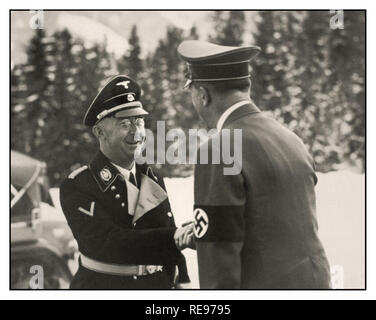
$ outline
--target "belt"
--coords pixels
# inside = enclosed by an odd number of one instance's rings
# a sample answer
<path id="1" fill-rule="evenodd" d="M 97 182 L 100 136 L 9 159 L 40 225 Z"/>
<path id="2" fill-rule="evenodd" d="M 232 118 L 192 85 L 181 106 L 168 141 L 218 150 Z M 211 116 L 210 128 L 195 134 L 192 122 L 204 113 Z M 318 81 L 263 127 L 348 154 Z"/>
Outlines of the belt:
<path id="1" fill-rule="evenodd" d="M 112 264 L 100 262 L 90 258 L 86 257 L 86 256 L 82 254 L 80 255 L 81 265 L 90 270 L 106 274 L 126 276 L 143 276 L 153 274 L 157 272 L 163 272 L 163 266 L 157 265 L 126 265 Z"/>

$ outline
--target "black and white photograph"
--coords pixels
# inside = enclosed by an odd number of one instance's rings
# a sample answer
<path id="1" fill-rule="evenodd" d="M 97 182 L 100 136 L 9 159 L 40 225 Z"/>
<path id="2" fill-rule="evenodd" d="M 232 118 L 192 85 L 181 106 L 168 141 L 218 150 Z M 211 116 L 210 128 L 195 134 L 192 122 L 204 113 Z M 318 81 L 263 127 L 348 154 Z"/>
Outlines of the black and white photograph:
<path id="1" fill-rule="evenodd" d="M 366 290 L 366 10 L 317 9 L 313 10 L 92 10 L 11 9 L 9 13 L 10 128 L 9 173 L 9 288 L 11 292 L 29 290 L 161 290 L 301 291 Z"/>

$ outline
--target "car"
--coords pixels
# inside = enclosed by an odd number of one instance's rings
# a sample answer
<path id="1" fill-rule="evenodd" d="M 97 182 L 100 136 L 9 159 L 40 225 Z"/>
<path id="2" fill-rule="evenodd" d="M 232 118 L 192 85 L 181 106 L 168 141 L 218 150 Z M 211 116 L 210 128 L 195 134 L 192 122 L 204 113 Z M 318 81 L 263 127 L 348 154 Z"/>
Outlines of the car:
<path id="1" fill-rule="evenodd" d="M 72 279 L 72 274 L 69 264 L 69 260 L 74 258 L 75 248 L 73 237 L 65 221 L 43 220 L 41 209 L 45 201 L 52 204 L 49 194 L 48 180 L 46 174 L 46 164 L 22 153 L 11 150 L 10 218 L 10 251 L 11 259 L 10 286 L 11 290 L 20 289 L 67 289 Z"/>

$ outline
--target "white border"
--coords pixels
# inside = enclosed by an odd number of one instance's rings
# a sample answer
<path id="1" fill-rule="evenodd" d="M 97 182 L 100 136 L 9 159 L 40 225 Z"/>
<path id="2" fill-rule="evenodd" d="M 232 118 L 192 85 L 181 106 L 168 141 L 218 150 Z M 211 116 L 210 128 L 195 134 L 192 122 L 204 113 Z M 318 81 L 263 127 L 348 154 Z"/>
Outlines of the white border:
<path id="1" fill-rule="evenodd" d="M 368 226 L 367 279 L 368 291 L 265 291 L 190 291 L 186 292 L 178 291 L 75 291 L 26 291 L 18 292 L 9 290 L 9 165 L 9 159 L 8 155 L 9 145 L 9 53 L 8 45 L 9 35 L 9 9 L 23 8 L 30 8 L 30 1 L 13 1 L 10 7 L 2 1 L 1 8 L 1 38 L 4 42 L 0 60 L 2 68 L 1 83 L 3 102 L 4 117 L 1 129 L 2 137 L 0 146 L 3 153 L 2 162 L 5 173 L 0 192 L 1 196 L 1 225 L 0 252 L 2 259 L 0 266 L 0 299 L 108 299 L 151 300 L 160 299 L 164 300 L 189 299 L 294 299 L 367 299 L 376 298 L 375 290 L 376 284 L 374 275 L 376 270 L 374 245 L 376 241 L 375 236 L 375 206 L 373 198 L 368 197 Z M 108 1 L 92 3 L 91 9 L 110 9 L 126 7 L 130 9 L 157 9 L 172 8 L 176 9 L 215 8 L 245 9 L 251 7 L 255 9 L 280 9 L 283 5 L 283 9 L 293 9 L 297 8 L 316 9 L 326 8 L 331 9 L 344 9 L 365 8 L 369 10 L 367 14 L 368 29 L 367 49 L 367 58 L 375 56 L 375 47 L 369 35 L 375 28 L 376 15 L 374 5 L 369 1 L 328 1 L 318 0 L 310 2 L 292 1 L 269 1 L 255 2 L 245 1 L 231 2 L 222 0 L 212 1 L 166 1 L 162 3 L 153 1 Z M 89 9 L 87 1 L 67 0 L 63 2 L 44 1 L 32 1 L 33 9 L 47 8 L 52 9 Z M 374 141 L 375 134 L 374 130 L 375 112 L 374 90 L 368 90 L 368 108 L 367 113 L 369 126 L 368 131 L 368 141 Z M 368 170 L 367 174 L 368 186 L 368 195 L 374 194 L 375 173 L 372 166 L 376 164 L 375 153 L 368 142 Z M 374 88 L 373 75 L 375 71 L 375 66 L 372 58 L 367 60 L 368 72 L 368 88 Z"/>

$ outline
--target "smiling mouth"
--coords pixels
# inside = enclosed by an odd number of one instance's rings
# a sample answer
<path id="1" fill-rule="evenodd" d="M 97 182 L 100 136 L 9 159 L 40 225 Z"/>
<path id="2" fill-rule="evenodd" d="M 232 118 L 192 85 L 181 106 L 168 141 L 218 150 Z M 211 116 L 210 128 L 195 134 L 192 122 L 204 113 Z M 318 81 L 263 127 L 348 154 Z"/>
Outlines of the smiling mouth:
<path id="1" fill-rule="evenodd" d="M 126 142 L 127 145 L 129 145 L 133 146 L 138 145 L 139 142 L 129 143 L 131 142 Z"/>
<path id="2" fill-rule="evenodd" d="M 141 143 L 143 141 L 139 140 L 130 140 L 132 141 L 125 139 L 125 143 L 128 145 L 135 146 Z"/>

